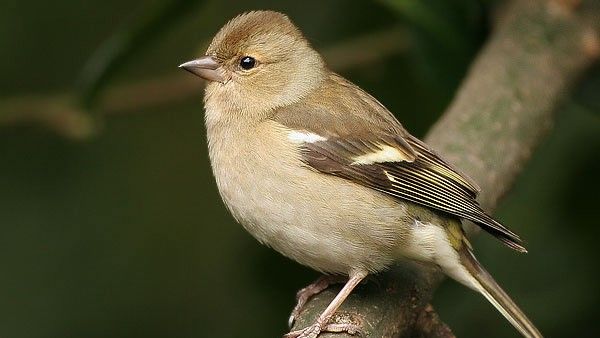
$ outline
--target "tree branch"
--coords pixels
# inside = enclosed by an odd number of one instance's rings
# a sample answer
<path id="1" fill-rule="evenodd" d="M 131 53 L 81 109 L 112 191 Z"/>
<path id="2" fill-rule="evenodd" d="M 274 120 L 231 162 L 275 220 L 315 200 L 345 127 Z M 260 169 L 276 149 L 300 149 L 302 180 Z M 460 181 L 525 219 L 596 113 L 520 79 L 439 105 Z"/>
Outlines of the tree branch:
<path id="1" fill-rule="evenodd" d="M 452 104 L 426 137 L 428 143 L 479 183 L 483 190 L 480 200 L 484 208 L 491 211 L 510 187 L 540 141 L 552 125 L 553 113 L 578 78 L 600 55 L 600 44 L 598 35 L 600 8 L 595 2 L 524 0 L 515 0 L 505 9 L 494 32 L 469 71 Z M 358 321 L 364 328 L 367 337 L 454 337 L 449 329 L 441 323 L 429 305 L 436 288 L 443 278 L 439 271 L 414 264 L 408 264 L 378 277 L 379 283 L 369 283 L 357 289 L 343 305 L 337 318 Z M 310 301 L 293 328 L 298 329 L 310 324 L 334 297 L 339 288 L 330 288 Z M 344 334 L 324 334 L 320 337 L 348 337 Z"/>

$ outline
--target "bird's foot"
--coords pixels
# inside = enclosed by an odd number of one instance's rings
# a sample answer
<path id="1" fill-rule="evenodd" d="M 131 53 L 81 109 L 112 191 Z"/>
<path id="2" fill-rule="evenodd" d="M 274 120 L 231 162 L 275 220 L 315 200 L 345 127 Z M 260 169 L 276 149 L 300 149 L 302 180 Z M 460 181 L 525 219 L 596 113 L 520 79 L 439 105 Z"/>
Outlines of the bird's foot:
<path id="1" fill-rule="evenodd" d="M 284 335 L 283 338 L 315 338 L 319 335 L 322 330 L 321 324 L 317 322 L 318 323 L 316 323 L 305 328 L 300 330 L 292 331 Z"/>
<path id="2" fill-rule="evenodd" d="M 296 295 L 297 303 L 292 312 L 288 320 L 289 328 L 292 328 L 294 323 L 296 319 L 299 315 L 310 298 L 320 293 L 326 289 L 333 284 L 345 283 L 347 281 L 347 277 L 340 276 L 336 275 L 323 275 L 313 283 L 305 287 L 298 291 Z"/>
<path id="3" fill-rule="evenodd" d="M 335 323 L 327 324 L 323 325 L 318 322 L 314 324 L 303 329 L 290 332 L 284 335 L 283 338 L 316 338 L 321 332 L 340 333 L 345 332 L 352 335 L 364 336 L 364 333 L 359 325 L 352 323 Z"/>

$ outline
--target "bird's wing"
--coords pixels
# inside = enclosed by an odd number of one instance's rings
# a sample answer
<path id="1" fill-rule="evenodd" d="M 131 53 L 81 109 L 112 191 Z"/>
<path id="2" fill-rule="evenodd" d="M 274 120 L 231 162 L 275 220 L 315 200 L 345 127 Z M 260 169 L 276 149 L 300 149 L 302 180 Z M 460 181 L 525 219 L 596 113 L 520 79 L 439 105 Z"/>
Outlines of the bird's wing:
<path id="1" fill-rule="evenodd" d="M 341 103 L 333 107 L 327 107 L 326 100 L 308 102 L 278 110 L 273 118 L 289 130 L 288 137 L 290 141 L 298 143 L 303 162 L 311 168 L 325 174 L 338 176 L 397 198 L 438 210 L 474 222 L 512 248 L 519 251 L 525 251 L 518 236 L 483 211 L 475 198 L 479 189 L 475 183 L 465 175 L 460 173 L 433 151 L 424 143 L 404 130 L 398 121 L 377 101 L 358 88 L 362 103 L 374 100 L 371 104 L 355 104 Z M 342 111 L 359 107 L 365 111 Z"/>

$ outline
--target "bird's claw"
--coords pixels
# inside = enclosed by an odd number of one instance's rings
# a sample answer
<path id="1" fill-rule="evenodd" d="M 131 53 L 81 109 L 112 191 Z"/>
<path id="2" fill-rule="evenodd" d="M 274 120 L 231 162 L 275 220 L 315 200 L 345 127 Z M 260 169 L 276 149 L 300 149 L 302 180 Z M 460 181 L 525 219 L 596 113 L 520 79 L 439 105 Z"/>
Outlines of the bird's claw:
<path id="1" fill-rule="evenodd" d="M 288 319 L 288 327 L 292 328 L 294 324 L 296 319 L 299 315 L 310 298 L 320 293 L 329 287 L 330 285 L 338 283 L 344 283 L 348 279 L 345 277 L 334 275 L 324 275 L 311 284 L 301 289 L 297 292 L 296 297 L 297 302 Z"/>
<path id="2" fill-rule="evenodd" d="M 315 338 L 318 336 L 322 329 L 320 323 L 316 323 L 303 329 L 290 332 L 284 335 L 283 338 Z"/>

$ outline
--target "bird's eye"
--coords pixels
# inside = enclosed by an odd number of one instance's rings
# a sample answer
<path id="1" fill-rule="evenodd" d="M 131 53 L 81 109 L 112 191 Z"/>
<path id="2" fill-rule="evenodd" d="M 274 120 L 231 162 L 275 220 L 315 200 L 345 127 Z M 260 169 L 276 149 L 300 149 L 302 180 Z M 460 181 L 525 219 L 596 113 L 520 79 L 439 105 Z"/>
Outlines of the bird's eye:
<path id="1" fill-rule="evenodd" d="M 248 70 L 254 68 L 256 64 L 256 60 L 252 57 L 248 56 L 245 56 L 240 59 L 240 67 L 245 70 Z"/>

